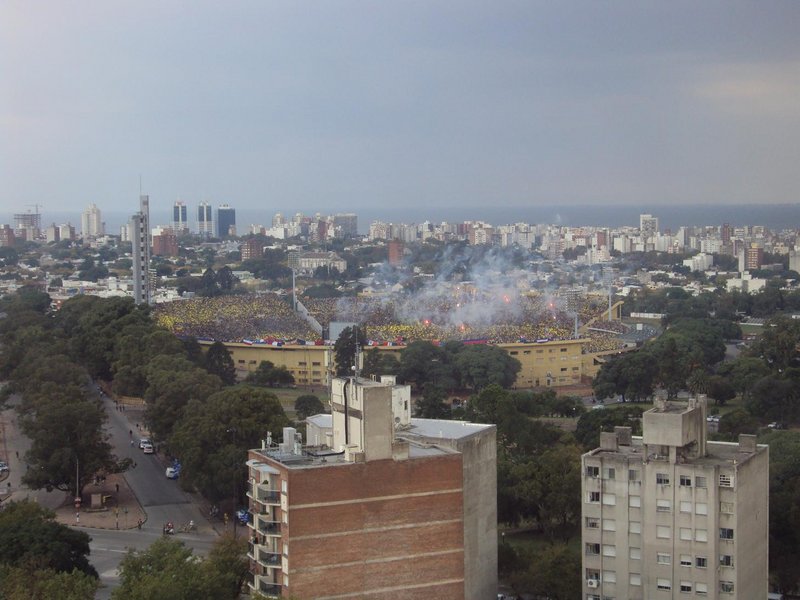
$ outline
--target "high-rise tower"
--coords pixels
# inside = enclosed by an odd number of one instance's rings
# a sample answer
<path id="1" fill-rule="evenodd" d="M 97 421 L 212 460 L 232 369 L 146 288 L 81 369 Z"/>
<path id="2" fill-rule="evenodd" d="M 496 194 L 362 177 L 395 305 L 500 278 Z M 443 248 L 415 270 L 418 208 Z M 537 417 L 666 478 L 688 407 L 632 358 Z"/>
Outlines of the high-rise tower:
<path id="1" fill-rule="evenodd" d="M 218 237 L 222 238 L 231 235 L 236 235 L 236 220 L 235 209 L 226 204 L 223 205 L 219 206 L 217 211 Z"/>
<path id="2" fill-rule="evenodd" d="M 214 225 L 211 205 L 207 202 L 200 202 L 198 206 L 197 215 L 197 233 L 202 236 L 211 237 L 214 235 Z"/>
<path id="3" fill-rule="evenodd" d="M 134 299 L 136 304 L 149 304 L 152 300 L 149 272 L 151 245 L 149 218 L 149 195 L 140 195 L 140 210 L 132 216 L 130 229 L 132 246 L 134 290 Z"/>
<path id="4" fill-rule="evenodd" d="M 185 235 L 188 231 L 187 205 L 180 201 L 176 201 L 173 207 L 173 213 L 172 226 L 174 234 L 177 236 Z"/>

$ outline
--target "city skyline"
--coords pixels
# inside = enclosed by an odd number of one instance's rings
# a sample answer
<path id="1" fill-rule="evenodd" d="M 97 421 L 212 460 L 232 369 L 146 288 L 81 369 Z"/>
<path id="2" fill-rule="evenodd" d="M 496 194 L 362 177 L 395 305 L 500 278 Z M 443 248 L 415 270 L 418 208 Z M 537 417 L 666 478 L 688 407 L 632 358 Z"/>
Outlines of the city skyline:
<path id="1" fill-rule="evenodd" d="M 269 213 L 295 206 L 306 212 L 363 211 L 375 205 L 477 210 L 488 204 L 523 209 L 532 204 L 795 203 L 797 148 L 800 45 L 793 30 L 800 8 L 795 4 L 733 7 L 724 3 L 647 6 L 629 2 L 606 5 L 578 2 L 563 4 L 404 3 L 359 10 L 356 4 L 275 5 L 195 3 L 189 8 L 148 2 L 125 6 L 86 2 L 70 7 L 54 5 L 44 12 L 24 3 L 4 4 L 0 21 L 0 67 L 11 84 L 0 100 L 0 177 L 4 182 L 0 211 L 11 213 L 33 203 L 80 212 L 92 201 L 108 212 L 132 212 L 141 177 L 159 203 L 209 201 Z"/>

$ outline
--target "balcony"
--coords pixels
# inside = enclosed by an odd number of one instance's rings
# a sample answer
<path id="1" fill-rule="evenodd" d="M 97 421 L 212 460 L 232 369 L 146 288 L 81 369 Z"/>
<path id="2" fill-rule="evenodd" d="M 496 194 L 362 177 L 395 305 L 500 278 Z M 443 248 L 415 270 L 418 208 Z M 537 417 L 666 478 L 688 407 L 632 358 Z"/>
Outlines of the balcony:
<path id="1" fill-rule="evenodd" d="M 252 499 L 264 504 L 280 505 L 280 492 L 276 490 L 272 490 L 268 488 L 267 484 L 257 484 L 252 482 L 248 482 L 247 496 Z"/>
<path id="2" fill-rule="evenodd" d="M 272 583 L 268 583 L 262 580 L 259 580 L 257 588 L 257 591 L 264 595 L 268 598 L 280 598 L 281 596 L 282 587 L 280 585 Z"/>
<path id="3" fill-rule="evenodd" d="M 259 519 L 257 526 L 257 531 L 265 535 L 274 536 L 281 536 L 280 523 L 274 522 L 266 522 Z"/>

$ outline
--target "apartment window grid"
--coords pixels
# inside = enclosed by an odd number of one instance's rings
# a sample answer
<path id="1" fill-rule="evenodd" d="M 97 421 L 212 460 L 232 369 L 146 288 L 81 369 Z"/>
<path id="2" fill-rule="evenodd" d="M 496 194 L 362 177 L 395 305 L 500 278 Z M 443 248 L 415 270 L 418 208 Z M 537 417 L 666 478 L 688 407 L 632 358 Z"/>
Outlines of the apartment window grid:
<path id="1" fill-rule="evenodd" d="M 599 503 L 601 498 L 601 494 L 599 491 L 593 492 L 595 491 L 589 491 L 587 497 L 587 502 L 592 503 Z"/>
<path id="2" fill-rule="evenodd" d="M 685 475 L 680 475 L 679 480 L 679 485 L 682 487 L 691 487 L 692 483 L 692 479 L 691 476 Z"/>
<path id="3" fill-rule="evenodd" d="M 603 479 L 614 480 L 615 478 L 615 468 L 604 468 L 603 471 Z"/>
<path id="4" fill-rule="evenodd" d="M 707 478 L 704 476 L 696 476 L 695 479 L 695 487 L 698 488 L 707 488 Z"/>
<path id="5" fill-rule="evenodd" d="M 595 478 L 599 478 L 600 474 L 600 467 L 596 466 L 587 466 L 586 469 L 586 474 L 588 477 Z"/>
<path id="6" fill-rule="evenodd" d="M 683 593 L 691 593 L 692 591 L 692 582 L 682 581 L 680 583 L 680 591 Z"/>
<path id="7" fill-rule="evenodd" d="M 734 530 L 731 528 L 720 528 L 719 535 L 720 539 L 725 540 L 734 540 Z"/>
<path id="8" fill-rule="evenodd" d="M 693 563 L 691 555 L 681 555 L 680 560 L 680 565 L 684 567 L 691 567 Z"/>
<path id="9" fill-rule="evenodd" d="M 669 474 L 665 473 L 656 473 L 656 483 L 659 485 L 670 485 L 670 478 Z"/>
<path id="10" fill-rule="evenodd" d="M 719 591 L 722 593 L 727 593 L 732 594 L 734 591 L 734 583 L 729 581 L 720 581 L 719 584 L 720 584 Z"/>
<path id="11" fill-rule="evenodd" d="M 733 480 L 731 476 L 726 474 L 719 474 L 719 487 L 733 488 Z"/>
<path id="12" fill-rule="evenodd" d="M 719 562 L 720 566 L 724 567 L 733 568 L 734 566 L 733 556 L 729 555 L 723 555 L 725 554 L 719 556 Z"/>
<path id="13" fill-rule="evenodd" d="M 630 482 L 639 482 L 640 480 L 640 474 L 638 470 L 634 469 L 629 469 L 628 474 L 629 483 Z"/>

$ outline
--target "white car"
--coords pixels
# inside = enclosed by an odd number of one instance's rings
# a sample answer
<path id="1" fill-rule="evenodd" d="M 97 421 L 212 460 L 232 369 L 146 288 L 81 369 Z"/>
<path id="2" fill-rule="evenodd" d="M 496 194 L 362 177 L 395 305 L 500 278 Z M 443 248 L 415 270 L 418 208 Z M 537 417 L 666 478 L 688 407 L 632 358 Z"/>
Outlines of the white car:
<path id="1" fill-rule="evenodd" d="M 179 475 L 178 471 L 173 467 L 167 467 L 165 471 L 165 474 L 166 478 L 174 480 L 178 479 Z"/>
<path id="2" fill-rule="evenodd" d="M 148 443 L 142 447 L 144 455 L 145 454 L 153 454 L 154 452 L 154 448 L 152 444 Z"/>
<path id="3" fill-rule="evenodd" d="M 144 449 L 145 445 L 152 445 L 152 443 L 150 439 L 145 437 L 140 439 L 139 444 L 140 449 Z"/>

